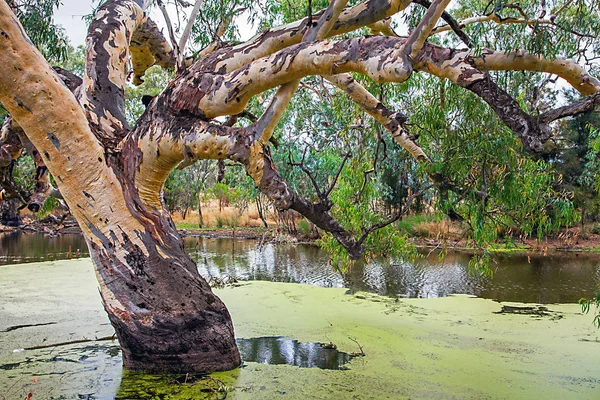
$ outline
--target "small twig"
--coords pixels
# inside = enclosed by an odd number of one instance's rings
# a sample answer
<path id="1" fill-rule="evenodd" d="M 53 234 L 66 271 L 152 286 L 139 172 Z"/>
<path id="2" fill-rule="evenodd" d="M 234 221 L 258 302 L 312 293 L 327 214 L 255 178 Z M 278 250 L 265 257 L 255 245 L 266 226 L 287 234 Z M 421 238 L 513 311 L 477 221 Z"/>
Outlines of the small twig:
<path id="1" fill-rule="evenodd" d="M 410 196 L 406 201 L 403 207 L 397 213 L 387 220 L 376 224 L 374 224 L 370 227 L 364 230 L 363 234 L 357 242 L 358 245 L 362 245 L 368 236 L 370 234 L 376 230 L 381 229 L 399 220 L 402 216 L 405 210 L 409 208 L 411 203 L 418 197 L 422 196 L 428 190 L 435 186 L 434 184 L 430 184 L 420 191 Z"/>
<path id="2" fill-rule="evenodd" d="M 192 31 L 192 28 L 195 22 L 197 16 L 203 3 L 203 0 L 197 0 L 194 8 L 191 13 L 187 24 L 180 39 L 178 46 L 179 50 L 179 54 L 177 54 L 177 68 L 182 71 L 185 67 L 184 62 L 184 54 L 186 46 Z"/>
<path id="3" fill-rule="evenodd" d="M 22 349 L 28 351 L 34 350 L 38 350 L 48 348 L 58 347 L 76 344 L 93 342 L 104 341 L 114 341 L 116 338 L 116 334 L 112 334 L 114 335 L 95 339 L 83 339 L 71 341 L 61 342 L 52 344 L 29 347 Z"/>
<path id="4" fill-rule="evenodd" d="M 360 353 L 354 353 L 355 355 L 362 356 L 366 356 L 366 352 L 365 354 L 363 347 L 360 344 L 356 338 L 348 337 L 348 339 L 350 339 L 352 341 L 359 347 Z"/>
<path id="5" fill-rule="evenodd" d="M 288 165 L 295 166 L 300 168 L 309 178 L 316 192 L 319 199 L 327 198 L 328 193 L 324 195 L 317 183 L 316 180 L 311 172 L 305 165 L 305 160 L 308 148 L 305 148 L 303 154 L 302 159 L 300 163 L 293 161 L 291 153 L 292 152 L 288 153 L 289 159 Z"/>
<path id="6" fill-rule="evenodd" d="M 170 39 L 172 43 L 173 49 L 178 60 L 180 56 L 180 49 L 176 38 L 171 20 L 167 10 L 162 0 L 157 0 L 157 3 L 162 13 L 166 23 L 169 34 Z"/>
<path id="7" fill-rule="evenodd" d="M 352 156 L 351 152 L 347 152 L 344 156 L 344 158 L 333 180 L 331 185 L 325 194 L 325 198 L 328 198 L 330 194 L 335 187 L 347 160 Z"/>

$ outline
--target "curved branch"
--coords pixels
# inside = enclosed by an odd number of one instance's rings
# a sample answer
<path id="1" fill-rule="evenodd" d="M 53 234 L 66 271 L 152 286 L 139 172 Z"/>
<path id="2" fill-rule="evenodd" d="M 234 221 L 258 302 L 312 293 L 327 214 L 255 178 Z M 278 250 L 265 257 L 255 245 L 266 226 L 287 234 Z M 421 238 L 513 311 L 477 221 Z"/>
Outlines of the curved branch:
<path id="1" fill-rule="evenodd" d="M 257 35 L 246 42 L 229 48 L 224 48 L 209 54 L 204 58 L 199 60 L 192 68 L 197 71 L 211 72 L 223 74 L 233 71 L 255 60 L 299 43 L 307 29 L 310 21 L 321 17 L 323 11 L 296 22 L 267 30 Z M 339 18 L 329 33 L 329 37 L 351 32 L 396 14 L 410 5 L 410 0 L 369 0 L 352 7 L 348 7 L 341 13 Z"/>
<path id="2" fill-rule="evenodd" d="M 251 97 L 266 90 L 309 75 L 329 75 L 352 71 L 364 74 L 376 81 L 402 82 L 409 78 L 412 71 L 411 63 L 401 47 L 405 39 L 380 36 L 362 38 L 355 38 L 338 41 L 324 41 L 298 44 L 270 56 L 255 61 L 233 72 L 224 75 L 204 73 L 190 69 L 188 73 L 175 80 L 165 92 L 172 110 L 187 112 L 205 119 L 211 119 L 218 116 L 235 114 L 242 112 Z"/>
<path id="3" fill-rule="evenodd" d="M 166 69 L 172 68 L 176 65 L 175 53 L 154 21 L 146 18 L 146 21 L 138 27 L 131 37 L 130 47 L 134 78 L 133 84 L 140 85 L 143 81 L 143 77 L 146 71 L 152 66 L 157 64 Z"/>
<path id="4" fill-rule="evenodd" d="M 560 77 L 567 81 L 571 86 L 582 94 L 587 96 L 600 91 L 600 80 L 590 75 L 583 66 L 570 59 L 559 57 L 554 59 L 528 53 L 520 50 L 509 52 L 503 52 L 484 49 L 477 58 L 473 54 L 461 55 L 467 60 L 472 61 L 477 68 L 483 71 L 496 71 L 519 70 L 549 73 Z"/>
<path id="5" fill-rule="evenodd" d="M 108 0 L 96 13 L 88 30 L 87 45 L 87 54 L 84 80 L 79 100 L 84 109 L 93 131 L 105 148 L 115 149 L 129 129 L 124 110 L 125 100 L 124 93 L 128 80 L 128 70 L 129 56 L 133 55 L 135 82 L 139 83 L 146 69 L 157 62 L 164 66 L 170 66 L 174 61 L 172 52 L 156 25 L 147 19 L 146 15 L 140 5 L 143 1 L 125 0 Z"/>
<path id="6" fill-rule="evenodd" d="M 487 73 L 481 72 L 487 70 L 527 70 L 553 73 L 565 79 L 576 89 L 585 94 L 592 94 L 600 91 L 600 81 L 588 74 L 581 66 L 570 60 L 563 59 L 549 60 L 520 51 L 507 54 L 484 50 L 480 57 L 474 58 L 471 51 L 452 50 L 433 45 L 429 45 L 420 55 L 415 65 L 415 70 L 420 70 L 442 78 L 448 78 L 460 86 L 471 91 L 486 101 L 504 122 L 521 140 L 527 150 L 535 152 L 541 151 L 545 142 L 551 135 L 551 130 L 547 124 L 552 117 L 542 118 L 530 115 L 522 110 L 518 102 L 496 84 Z M 552 114 L 567 116 L 564 108 L 562 112 Z"/>
<path id="7" fill-rule="evenodd" d="M 449 49 L 429 43 L 415 60 L 414 70 L 423 70 L 436 76 L 446 78 L 455 82 L 461 79 L 475 81 L 483 76 L 483 71 L 521 71 L 544 72 L 552 74 L 562 78 L 583 95 L 590 95 L 600 91 L 600 80 L 590 75 L 583 66 L 570 59 L 562 58 L 546 58 L 540 55 L 534 55 L 521 50 L 505 52 L 482 49 L 477 55 L 473 50 L 459 49 Z M 471 70 L 474 75 L 470 76 L 466 70 Z M 479 72 L 473 72 L 475 67 Z"/>

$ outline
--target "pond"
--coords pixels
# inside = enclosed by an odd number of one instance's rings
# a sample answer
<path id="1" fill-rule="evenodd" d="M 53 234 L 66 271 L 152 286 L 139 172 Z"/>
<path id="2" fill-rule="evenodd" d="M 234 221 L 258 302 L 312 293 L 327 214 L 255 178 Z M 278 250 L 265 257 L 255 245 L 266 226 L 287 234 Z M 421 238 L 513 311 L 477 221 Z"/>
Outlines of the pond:
<path id="1" fill-rule="evenodd" d="M 36 234 L 2 236 L 0 254 L 3 264 L 18 262 L 22 264 L 0 266 L 0 399 L 25 398 L 33 392 L 33 399 L 180 399 L 216 398 L 208 384 L 226 385 L 228 398 L 248 399 L 299 398 L 371 398 L 574 398 L 600 398 L 600 380 L 597 375 L 597 353 L 600 333 L 591 323 L 592 315 L 582 315 L 576 299 L 593 294 L 600 263 L 593 254 L 564 254 L 549 256 L 497 255 L 492 278 L 468 273 L 468 253 L 452 252 L 443 259 L 432 253 L 414 262 L 373 262 L 367 265 L 357 264 L 343 275 L 329 267 L 327 255 L 314 245 L 266 244 L 248 240 L 185 238 L 185 245 L 204 277 L 236 277 L 241 285 L 216 290 L 231 312 L 244 367 L 207 378 L 188 376 L 154 376 L 122 372 L 121 353 L 101 303 L 90 259 L 47 261 L 87 256 L 85 243 L 79 235 L 47 236 Z M 531 315 L 503 314 L 505 305 L 492 300 L 519 302 L 554 303 Z"/>
<path id="2" fill-rule="evenodd" d="M 593 297 L 600 279 L 600 255 L 589 253 L 556 253 L 546 256 L 535 254 L 496 254 L 491 265 L 492 277 L 482 276 L 469 270 L 468 264 L 472 255 L 466 252 L 451 251 L 442 258 L 439 251 L 422 250 L 423 257 L 412 262 L 401 262 L 373 261 L 367 265 L 358 262 L 343 274 L 334 270 L 328 263 L 328 255 L 315 245 L 297 244 L 262 244 L 256 240 L 185 237 L 185 246 L 191 257 L 197 262 L 201 276 L 222 278 L 230 276 L 243 281 L 267 281 L 309 284 L 325 287 L 348 288 L 352 291 L 366 291 L 392 297 L 423 298 L 443 297 L 453 294 L 468 294 L 492 300 L 532 303 L 575 303 L 582 297 Z M 82 236 L 74 234 L 51 236 L 38 233 L 24 234 L 15 233 L 0 236 L 0 265 L 75 258 L 88 256 L 87 247 Z"/>

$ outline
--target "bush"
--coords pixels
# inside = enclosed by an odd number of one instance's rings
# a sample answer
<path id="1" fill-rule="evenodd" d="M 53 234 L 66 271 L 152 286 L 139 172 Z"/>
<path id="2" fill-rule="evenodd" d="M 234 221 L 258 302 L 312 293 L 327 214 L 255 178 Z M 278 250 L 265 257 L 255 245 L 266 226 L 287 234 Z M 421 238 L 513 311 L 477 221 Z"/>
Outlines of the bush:
<path id="1" fill-rule="evenodd" d="M 297 227 L 297 231 L 303 236 L 310 236 L 312 231 L 311 228 L 310 224 L 306 219 L 302 219 L 298 222 Z"/>

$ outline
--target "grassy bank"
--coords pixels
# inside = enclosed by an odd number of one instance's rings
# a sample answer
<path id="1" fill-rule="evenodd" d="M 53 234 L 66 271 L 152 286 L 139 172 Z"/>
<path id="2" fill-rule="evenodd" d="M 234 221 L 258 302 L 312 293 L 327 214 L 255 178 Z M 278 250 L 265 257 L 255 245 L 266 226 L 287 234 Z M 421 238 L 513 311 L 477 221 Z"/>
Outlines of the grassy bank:
<path id="1" fill-rule="evenodd" d="M 215 203 L 205 206 L 202 229 L 198 224 L 199 217 L 196 211 L 189 211 L 184 220 L 179 212 L 174 214 L 174 220 L 178 229 L 185 235 L 196 235 L 210 237 L 233 237 L 277 241 L 314 242 L 318 237 L 315 229 L 311 228 L 307 221 L 301 218 L 295 220 L 295 231 L 282 227 L 271 213 L 265 216 L 268 227 L 264 227 L 256 209 L 251 207 L 245 212 L 241 213 L 233 207 L 224 207 L 220 211 Z M 600 252 L 600 226 L 589 225 L 585 228 L 577 227 L 565 229 L 554 235 L 541 239 L 526 237 L 516 230 L 509 235 L 505 233 L 494 243 L 487 246 L 486 250 L 499 253 L 520 252 L 535 252 L 544 254 L 553 251 Z M 442 248 L 461 250 L 480 250 L 473 242 L 468 240 L 468 228 L 463 224 L 451 221 L 439 214 L 428 214 L 426 215 L 412 215 L 404 217 L 396 223 L 397 229 L 407 235 L 410 241 L 419 247 Z"/>

